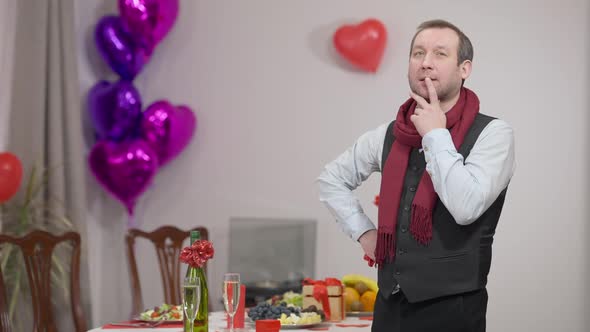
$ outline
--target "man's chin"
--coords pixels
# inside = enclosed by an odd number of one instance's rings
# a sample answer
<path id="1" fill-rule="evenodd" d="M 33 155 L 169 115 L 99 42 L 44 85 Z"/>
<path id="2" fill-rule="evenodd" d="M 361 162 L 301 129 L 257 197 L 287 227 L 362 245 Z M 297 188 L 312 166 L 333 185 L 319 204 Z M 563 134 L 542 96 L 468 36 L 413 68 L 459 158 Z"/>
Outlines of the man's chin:
<path id="1" fill-rule="evenodd" d="M 429 97 L 428 90 L 420 87 L 417 88 L 415 87 L 410 89 L 412 90 L 411 91 L 416 94 L 427 100 L 429 99 Z"/>

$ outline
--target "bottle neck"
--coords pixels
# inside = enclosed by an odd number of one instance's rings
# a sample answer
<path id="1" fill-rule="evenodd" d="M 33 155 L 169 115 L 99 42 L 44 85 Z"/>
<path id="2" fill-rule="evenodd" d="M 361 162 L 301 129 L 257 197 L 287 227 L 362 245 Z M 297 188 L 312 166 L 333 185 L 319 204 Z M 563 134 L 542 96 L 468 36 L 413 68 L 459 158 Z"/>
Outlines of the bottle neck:
<path id="1" fill-rule="evenodd" d="M 193 236 L 195 237 L 191 237 L 190 242 L 191 245 L 195 243 L 198 240 L 200 240 L 200 236 Z"/>
<path id="2" fill-rule="evenodd" d="M 197 277 L 201 279 L 205 277 L 205 276 L 203 268 L 189 266 L 187 270 L 186 275 L 189 276 Z"/>

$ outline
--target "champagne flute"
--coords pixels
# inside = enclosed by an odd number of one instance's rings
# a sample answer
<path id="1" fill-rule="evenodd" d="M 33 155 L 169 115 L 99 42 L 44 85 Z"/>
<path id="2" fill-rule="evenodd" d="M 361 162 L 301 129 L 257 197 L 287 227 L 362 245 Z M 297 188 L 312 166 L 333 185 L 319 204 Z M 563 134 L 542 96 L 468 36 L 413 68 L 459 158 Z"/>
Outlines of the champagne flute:
<path id="1" fill-rule="evenodd" d="M 184 314 L 186 319 L 189 323 L 189 332 L 192 332 L 194 327 L 194 321 L 199 308 L 200 303 L 201 291 L 200 279 L 193 277 L 186 277 L 183 282 L 183 306 Z"/>
<path id="2" fill-rule="evenodd" d="M 234 331 L 234 316 L 236 312 L 238 305 L 240 301 L 240 275 L 237 273 L 227 273 L 224 275 L 223 288 L 223 299 L 225 310 L 229 316 L 229 331 L 232 332 Z"/>

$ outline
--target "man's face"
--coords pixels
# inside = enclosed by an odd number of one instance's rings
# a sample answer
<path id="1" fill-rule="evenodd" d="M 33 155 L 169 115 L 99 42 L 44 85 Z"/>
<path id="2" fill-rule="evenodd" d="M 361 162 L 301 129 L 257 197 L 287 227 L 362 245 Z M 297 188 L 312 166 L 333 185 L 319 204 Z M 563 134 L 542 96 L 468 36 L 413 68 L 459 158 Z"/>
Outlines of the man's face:
<path id="1" fill-rule="evenodd" d="M 448 28 L 432 28 L 421 31 L 416 37 L 410 55 L 408 71 L 408 77 L 410 88 L 413 92 L 428 100 L 428 91 L 424 79 L 430 77 L 437 93 L 438 99 L 442 102 L 449 100 L 456 96 L 460 91 L 462 80 L 468 77 L 469 71 L 465 69 L 465 65 L 468 61 L 458 65 L 458 52 L 459 38 L 456 32 Z"/>

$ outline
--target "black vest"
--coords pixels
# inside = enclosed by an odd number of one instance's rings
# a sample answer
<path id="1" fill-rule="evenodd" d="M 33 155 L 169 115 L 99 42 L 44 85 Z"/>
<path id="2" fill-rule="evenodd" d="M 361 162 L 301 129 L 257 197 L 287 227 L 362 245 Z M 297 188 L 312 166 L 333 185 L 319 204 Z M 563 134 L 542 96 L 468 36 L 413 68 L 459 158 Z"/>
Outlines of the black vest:
<path id="1" fill-rule="evenodd" d="M 486 212 L 470 225 L 464 226 L 457 224 L 445 206 L 438 199 L 433 212 L 433 236 L 429 245 L 423 246 L 416 242 L 409 231 L 410 215 L 410 207 L 426 165 L 423 153 L 419 153 L 418 149 L 412 149 L 409 160 L 402 191 L 396 233 L 396 255 L 393 262 L 385 264 L 378 270 L 378 286 L 384 297 L 389 297 L 398 282 L 408 301 L 413 302 L 426 300 L 442 296 L 461 293 L 482 288 L 486 286 L 491 263 L 493 235 L 502 210 L 507 188 L 503 190 L 499 196 Z M 467 158 L 480 133 L 493 118 L 480 113 L 470 128 L 458 152 Z M 391 122 L 386 133 L 382 158 L 382 170 L 395 139 L 392 129 L 395 122 Z"/>

